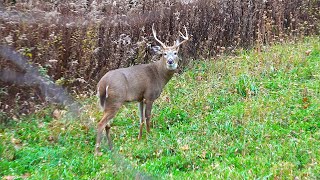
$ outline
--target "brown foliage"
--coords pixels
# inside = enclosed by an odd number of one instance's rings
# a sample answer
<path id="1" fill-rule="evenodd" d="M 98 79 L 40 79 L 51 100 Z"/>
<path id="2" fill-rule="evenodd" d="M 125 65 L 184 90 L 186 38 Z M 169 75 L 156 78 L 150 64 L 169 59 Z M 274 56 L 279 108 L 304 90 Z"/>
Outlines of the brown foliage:
<path id="1" fill-rule="evenodd" d="M 155 0 L 120 0 L 116 1 L 90 0 L 76 0 L 72 1 L 53 1 L 49 2 L 37 1 L 26 3 L 19 1 L 12 5 L 10 1 L 6 1 L 0 12 L 0 44 L 10 46 L 29 59 L 34 66 L 39 67 L 52 78 L 52 80 L 74 92 L 94 92 L 96 84 L 103 74 L 112 69 L 130 66 L 135 64 L 148 63 L 151 59 L 150 47 L 156 44 L 151 35 L 151 25 L 155 23 L 160 39 L 165 42 L 171 42 L 177 39 L 177 33 L 185 25 L 192 36 L 191 42 L 185 45 L 182 50 L 182 66 L 186 65 L 191 59 L 200 58 L 208 58 L 226 52 L 232 52 L 237 48 L 248 48 L 256 46 L 259 51 L 261 45 L 298 38 L 311 34 L 319 33 L 320 2 L 313 0 L 226 0 L 169 0 L 165 1 Z M 11 92 L 0 96 L 1 110 L 7 112 L 3 107 L 5 106 L 12 110 L 17 104 L 22 105 L 21 101 L 14 103 L 16 93 L 24 94 L 26 97 L 30 96 L 23 88 L 0 78 L 0 84 L 3 91 Z M 17 68 L 11 61 L 0 56 L 0 66 L 1 70 L 9 69 L 22 72 L 25 70 Z M 36 95 L 36 87 L 28 88 Z M 42 100 L 34 95 L 30 95 L 41 102 Z M 19 114 L 20 110 L 14 113 Z"/>

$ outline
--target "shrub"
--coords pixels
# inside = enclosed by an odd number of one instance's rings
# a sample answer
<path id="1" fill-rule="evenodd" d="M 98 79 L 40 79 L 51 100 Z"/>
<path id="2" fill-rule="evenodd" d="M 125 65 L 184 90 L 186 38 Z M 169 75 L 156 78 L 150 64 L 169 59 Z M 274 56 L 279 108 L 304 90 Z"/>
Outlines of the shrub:
<path id="1" fill-rule="evenodd" d="M 70 1 L 34 1 L 26 3 L 22 1 L 5 1 L 0 14 L 0 44 L 12 47 L 30 60 L 35 66 L 40 67 L 56 82 L 74 92 L 81 94 L 91 93 L 95 91 L 95 85 L 102 75 L 111 69 L 149 62 L 151 58 L 150 47 L 155 44 L 151 32 L 151 25 L 155 23 L 160 39 L 166 42 L 173 42 L 184 25 L 192 36 L 191 42 L 185 45 L 181 50 L 182 62 L 182 67 L 188 64 L 190 59 L 207 58 L 227 52 L 231 53 L 237 48 L 247 48 L 256 46 L 259 51 L 263 44 L 270 44 L 303 37 L 310 34 L 319 33 L 319 19 L 320 5 L 318 1 L 300 0 L 281 1 L 277 0 L 260 1 L 256 0 L 235 1 L 209 0 L 169 0 L 165 1 L 153 0 L 140 1 L 136 0 L 102 1 L 82 0 L 74 0 Z M 8 87 L 10 92 L 16 91 L 27 96 L 18 86 L 1 78 L 0 83 L 1 87 Z M 0 69 L 11 69 L 15 65 L 1 54 L 0 59 Z M 0 100 L 6 104 L 0 104 L 1 108 L 7 105 L 14 106 L 10 100 L 16 93 L 11 93 L 6 96 L 1 96 Z M 32 88 L 33 93 L 39 95 L 38 88 Z M 34 96 L 30 96 L 41 101 L 45 99 Z M 24 69 L 14 68 L 15 71 L 24 71 Z"/>

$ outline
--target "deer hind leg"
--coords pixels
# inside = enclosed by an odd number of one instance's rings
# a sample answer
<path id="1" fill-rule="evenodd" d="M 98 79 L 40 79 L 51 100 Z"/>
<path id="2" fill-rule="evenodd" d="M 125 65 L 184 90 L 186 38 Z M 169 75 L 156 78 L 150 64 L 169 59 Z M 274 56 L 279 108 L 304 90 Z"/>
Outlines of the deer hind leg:
<path id="1" fill-rule="evenodd" d="M 97 134 L 95 151 L 95 155 L 101 155 L 100 149 L 102 137 L 103 132 L 104 128 L 106 130 L 107 138 L 110 150 L 112 147 L 112 141 L 110 137 L 110 124 L 109 124 L 111 119 L 115 116 L 118 110 L 121 105 L 117 105 L 112 108 L 106 108 L 104 112 L 104 114 L 100 122 L 98 123 L 97 128 Z"/>
<path id="2" fill-rule="evenodd" d="M 111 137 L 110 134 L 110 130 L 111 126 L 110 123 L 108 123 L 105 128 L 106 134 L 107 139 L 109 148 L 111 150 L 113 146 L 112 143 Z"/>
<path id="3" fill-rule="evenodd" d="M 141 140 L 143 128 L 145 121 L 145 110 L 146 106 L 142 100 L 141 102 L 139 102 L 140 119 L 140 129 L 139 133 L 138 140 Z"/>

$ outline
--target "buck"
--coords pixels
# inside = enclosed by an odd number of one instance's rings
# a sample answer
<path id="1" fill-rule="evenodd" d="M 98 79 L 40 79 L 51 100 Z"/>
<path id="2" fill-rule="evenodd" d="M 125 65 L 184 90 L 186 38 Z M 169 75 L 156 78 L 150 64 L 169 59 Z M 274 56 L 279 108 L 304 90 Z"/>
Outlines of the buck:
<path id="1" fill-rule="evenodd" d="M 181 43 L 178 39 L 173 46 L 167 46 L 157 38 L 155 29 L 153 24 L 152 26 L 152 32 L 155 39 L 162 47 L 155 46 L 157 51 L 160 55 L 160 59 L 159 60 L 149 64 L 143 64 L 109 71 L 102 77 L 97 86 L 97 95 L 100 100 L 100 104 L 103 110 L 103 116 L 97 126 L 97 133 L 95 151 L 95 155 L 101 155 L 100 149 L 103 131 L 105 128 L 109 149 L 112 150 L 112 141 L 110 136 L 111 120 L 116 114 L 120 107 L 126 102 L 130 102 L 134 101 L 138 102 L 140 113 L 140 129 L 138 137 L 139 141 L 141 138 L 143 129 L 145 122 L 147 132 L 150 133 L 150 123 L 151 111 L 153 103 L 160 95 L 164 87 L 171 78 L 177 69 L 179 60 L 178 56 L 179 46 L 188 41 L 189 37 L 186 27 L 184 27 L 185 31 L 185 35 L 179 31 L 179 35 L 184 39 Z"/>

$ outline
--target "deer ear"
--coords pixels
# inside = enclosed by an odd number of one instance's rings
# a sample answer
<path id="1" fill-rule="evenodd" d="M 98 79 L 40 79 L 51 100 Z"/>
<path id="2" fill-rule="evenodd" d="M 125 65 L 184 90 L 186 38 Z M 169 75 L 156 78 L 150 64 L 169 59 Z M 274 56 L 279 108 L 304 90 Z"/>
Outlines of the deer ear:
<path id="1" fill-rule="evenodd" d="M 160 46 L 152 46 L 152 49 L 153 53 L 158 54 L 162 54 L 162 51 Z"/>

